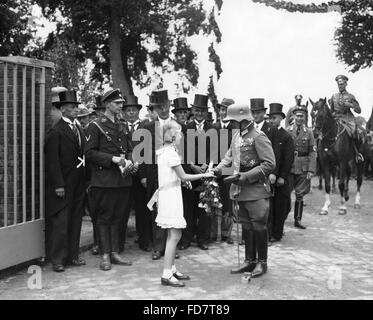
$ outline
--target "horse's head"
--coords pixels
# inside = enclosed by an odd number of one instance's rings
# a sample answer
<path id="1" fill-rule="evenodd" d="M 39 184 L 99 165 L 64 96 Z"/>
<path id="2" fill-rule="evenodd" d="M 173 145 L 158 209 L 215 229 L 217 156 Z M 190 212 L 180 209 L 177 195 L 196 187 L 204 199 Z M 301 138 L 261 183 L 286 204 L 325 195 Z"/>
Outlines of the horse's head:
<path id="1" fill-rule="evenodd" d="M 327 103 L 327 99 L 325 97 L 324 99 L 320 98 L 317 102 L 313 102 L 312 99 L 309 99 L 312 105 L 311 113 L 312 123 L 312 127 L 316 138 L 320 133 L 325 124 L 326 119 L 327 119 L 330 114 L 330 110 Z"/>

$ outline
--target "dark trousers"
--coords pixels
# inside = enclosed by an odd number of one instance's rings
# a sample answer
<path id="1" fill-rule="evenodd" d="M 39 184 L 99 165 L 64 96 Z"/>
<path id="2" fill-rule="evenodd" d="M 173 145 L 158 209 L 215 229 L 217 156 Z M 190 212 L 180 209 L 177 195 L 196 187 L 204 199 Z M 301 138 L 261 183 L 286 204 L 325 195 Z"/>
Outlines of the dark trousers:
<path id="1" fill-rule="evenodd" d="M 182 190 L 183 203 L 184 215 L 187 225 L 185 229 L 183 229 L 180 244 L 185 246 L 189 246 L 194 236 L 195 232 L 195 227 L 193 218 L 194 202 L 194 191 L 187 189 L 183 187 Z"/>
<path id="2" fill-rule="evenodd" d="M 85 195 L 84 186 L 82 185 L 75 189 L 74 197 L 67 205 L 67 206 L 52 216 L 46 216 L 46 230 L 47 254 L 52 264 L 64 264 L 69 261 L 78 258 L 82 218 L 84 214 L 84 201 Z"/>
<path id="3" fill-rule="evenodd" d="M 210 238 L 211 228 L 211 223 L 212 217 L 207 215 L 204 209 L 198 207 L 199 199 L 199 192 L 195 192 L 194 199 L 195 197 L 193 215 L 194 224 L 196 227 L 197 243 L 200 244 L 207 244 Z"/>
<path id="4" fill-rule="evenodd" d="M 242 224 L 243 229 L 246 229 L 245 234 L 245 244 L 250 245 L 255 244 L 255 250 L 258 256 L 258 260 L 267 261 L 268 251 L 268 235 L 267 224 L 269 212 L 269 199 L 260 199 L 262 200 L 248 201 L 243 201 L 239 202 L 239 220 Z"/>
<path id="5" fill-rule="evenodd" d="M 296 201 L 303 201 L 303 197 L 310 192 L 311 186 L 311 180 L 307 178 L 307 173 L 303 173 L 305 174 L 291 174 L 289 175 L 289 179 L 290 191 L 294 190 L 295 192 Z"/>
<path id="6" fill-rule="evenodd" d="M 269 235 L 279 240 L 281 239 L 283 234 L 284 224 L 286 220 L 291 209 L 291 194 L 290 187 L 288 183 L 284 184 L 286 185 L 280 187 L 276 186 L 274 188 L 274 197 L 270 199 L 270 213 L 268 221 L 268 227 Z"/>
<path id="7" fill-rule="evenodd" d="M 142 186 L 138 177 L 133 175 L 133 185 L 132 189 L 133 191 L 131 201 L 135 212 L 136 226 L 136 230 L 138 237 L 138 242 L 139 246 L 144 247 L 151 247 L 152 233 L 152 222 L 151 215 L 146 205 L 147 205 L 146 189 Z"/>
<path id="8" fill-rule="evenodd" d="M 92 210 L 93 206 L 92 205 L 92 193 L 91 188 L 88 189 L 86 200 L 87 198 L 87 204 L 89 211 L 89 212 L 93 227 L 93 235 L 94 245 L 98 245 L 99 238 L 98 237 L 97 215 L 97 214 L 95 210 Z"/>
<path id="9" fill-rule="evenodd" d="M 100 249 L 101 253 L 108 253 L 109 248 L 117 248 L 124 244 L 129 215 L 130 207 L 131 189 L 130 187 L 110 188 L 92 187 L 92 208 L 97 218 L 97 224 L 100 231 Z M 112 230 L 106 232 L 104 227 Z"/>

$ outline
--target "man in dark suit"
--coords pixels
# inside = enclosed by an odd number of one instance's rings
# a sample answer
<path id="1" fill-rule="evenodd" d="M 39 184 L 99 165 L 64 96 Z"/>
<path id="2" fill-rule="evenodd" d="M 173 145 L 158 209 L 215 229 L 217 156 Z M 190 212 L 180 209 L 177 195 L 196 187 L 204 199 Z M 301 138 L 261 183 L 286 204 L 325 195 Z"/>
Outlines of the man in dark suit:
<path id="1" fill-rule="evenodd" d="M 58 93 L 58 101 L 54 102 L 54 105 L 61 110 L 62 117 L 48 133 L 46 138 L 45 149 L 46 179 L 46 240 L 47 254 L 53 265 L 53 270 L 57 272 L 62 272 L 67 264 L 75 266 L 85 265 L 85 261 L 78 256 L 79 252 L 79 246 L 82 218 L 84 213 L 85 183 L 84 138 L 84 134 L 80 126 L 76 124 L 75 119 L 78 113 L 78 104 L 75 91 L 63 91 Z"/>
<path id="2" fill-rule="evenodd" d="M 195 196 L 190 182 L 182 182 L 182 192 L 184 213 L 184 217 L 187 223 L 186 229 L 183 229 L 182 236 L 179 242 L 178 247 L 179 250 L 183 250 L 187 249 L 190 245 L 194 235 L 193 220 L 193 215 Z M 173 100 L 173 109 L 171 111 L 175 116 L 177 122 L 181 125 L 182 129 L 183 136 L 184 150 L 186 150 L 186 127 L 188 116 L 190 112 L 190 108 L 188 106 L 188 102 L 186 97 L 180 97 Z M 189 164 L 187 164 L 186 152 L 184 152 L 184 163 L 181 165 L 186 173 L 191 174 L 192 172 L 191 168 Z"/>
<path id="3" fill-rule="evenodd" d="M 130 210 L 130 206 L 132 179 L 127 173 L 133 166 L 131 159 L 132 150 L 128 136 L 123 124 L 119 121 L 118 116 L 121 110 L 124 100 L 121 95 L 119 89 L 110 89 L 102 96 L 102 101 L 106 109 L 105 114 L 89 125 L 86 137 L 86 144 L 85 153 L 91 165 L 91 182 L 92 210 L 96 211 L 98 229 L 99 231 L 99 247 L 101 255 L 100 269 L 106 271 L 111 269 L 111 264 L 126 265 L 132 265 L 131 261 L 125 259 L 119 255 L 120 247 L 120 225 L 123 223 L 127 224 Z"/>
<path id="4" fill-rule="evenodd" d="M 270 140 L 272 143 L 272 135 L 271 128 L 270 124 L 266 121 L 265 122 L 265 117 L 267 108 L 265 108 L 265 103 L 263 98 L 253 98 L 255 99 L 250 99 L 250 106 L 251 112 L 255 122 L 254 127 L 258 130 L 264 132 Z"/>
<path id="5" fill-rule="evenodd" d="M 221 103 L 217 103 L 217 107 L 219 111 L 220 119 L 214 125 L 218 133 L 218 164 L 223 159 L 230 146 L 232 138 L 233 126 L 232 121 L 223 121 L 227 114 L 227 107 L 234 104 L 234 100 L 229 98 L 224 98 Z M 222 210 L 221 225 L 221 240 L 225 241 L 229 244 L 233 244 L 233 240 L 231 236 L 233 221 L 232 203 L 229 197 L 230 183 L 224 183 L 223 180 L 226 176 L 220 176 L 218 179 L 221 202 L 223 206 Z M 211 231 L 211 240 L 215 241 L 217 237 L 219 219 L 216 215 L 212 220 Z"/>
<path id="6" fill-rule="evenodd" d="M 282 111 L 283 106 L 278 103 L 273 103 L 269 105 L 270 107 L 270 112 L 269 113 L 270 121 L 273 131 L 273 138 L 272 145 L 276 160 L 276 167 L 273 173 L 269 174 L 269 178 L 274 190 L 274 196 L 271 201 L 271 206 L 268 229 L 271 242 L 280 241 L 283 235 L 284 223 L 291 209 L 291 192 L 289 182 L 290 171 L 294 160 L 294 143 L 290 134 L 281 126 L 281 121 L 285 118 L 285 114 Z"/>
<path id="7" fill-rule="evenodd" d="M 211 155 L 210 155 L 210 134 L 216 137 L 216 141 L 211 142 L 212 146 L 217 145 L 218 142 L 216 130 L 213 125 L 206 121 L 208 110 L 208 96 L 204 95 L 196 94 L 192 107 L 192 111 L 194 115 L 194 120 L 187 124 L 187 161 L 190 165 L 193 173 L 202 173 L 207 170 Z M 197 181 L 192 183 L 195 194 L 194 209 L 194 222 L 192 226 L 196 228 L 197 240 L 198 246 L 203 250 L 207 250 L 208 248 L 207 244 L 210 238 L 211 226 L 211 217 L 207 215 L 204 209 L 198 207 L 199 199 L 199 195 L 202 189 L 201 181 Z M 213 148 L 211 151 L 217 151 L 217 148 Z M 211 160 L 218 157 L 214 155 Z"/>
<path id="8" fill-rule="evenodd" d="M 138 242 L 139 248 L 147 252 L 151 251 L 152 224 L 151 219 L 151 215 L 146 206 L 147 202 L 146 189 L 142 185 L 138 173 L 132 176 L 132 183 L 133 181 L 132 192 L 133 196 L 131 200 L 135 211 L 136 225 L 136 230 L 138 238 Z M 125 124 L 133 150 L 140 142 L 140 140 L 132 139 L 133 135 L 136 131 L 144 128 L 147 123 L 146 121 L 140 121 L 139 117 L 139 113 L 142 107 L 138 102 L 138 97 L 131 95 L 126 96 L 126 102 L 123 106 L 123 112 L 126 120 Z M 121 244 L 124 245 L 124 240 L 125 232 L 123 229 L 121 232 L 122 239 Z M 123 222 L 121 226 L 125 225 Z"/>
<path id="9" fill-rule="evenodd" d="M 161 90 L 157 91 L 153 91 L 150 96 L 150 102 L 148 108 L 156 113 L 157 117 L 155 121 L 149 123 L 143 128 L 150 132 L 151 136 L 151 144 L 145 148 L 151 149 L 151 163 L 141 163 L 139 170 L 140 183 L 146 188 L 147 194 L 147 202 L 150 200 L 158 188 L 158 168 L 156 162 L 156 152 L 163 144 L 163 136 L 162 131 L 165 124 L 170 121 L 170 103 L 167 90 Z M 155 207 L 151 213 L 152 219 L 152 239 L 153 249 L 152 260 L 159 260 L 164 253 L 166 237 L 166 230 L 161 228 L 156 224 L 155 219 L 157 215 L 157 211 Z"/>

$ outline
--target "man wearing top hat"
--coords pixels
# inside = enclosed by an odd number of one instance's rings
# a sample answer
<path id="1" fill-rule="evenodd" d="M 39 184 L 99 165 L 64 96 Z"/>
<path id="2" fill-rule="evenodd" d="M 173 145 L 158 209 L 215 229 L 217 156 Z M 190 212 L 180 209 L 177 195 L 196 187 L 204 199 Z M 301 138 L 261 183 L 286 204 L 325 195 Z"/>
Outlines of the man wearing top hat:
<path id="1" fill-rule="evenodd" d="M 85 264 L 85 261 L 79 257 L 79 246 L 82 218 L 84 213 L 85 181 L 84 145 L 85 143 L 84 134 L 80 126 L 76 124 L 75 120 L 78 113 L 78 105 L 81 103 L 77 101 L 76 92 L 67 90 L 59 92 L 57 98 L 53 103 L 56 108 L 60 109 L 62 117 L 50 130 L 47 134 L 45 145 L 46 189 L 45 193 L 46 217 L 46 242 L 47 254 L 53 266 L 53 270 L 57 272 L 63 272 L 66 265 L 80 266 Z"/>
<path id="2" fill-rule="evenodd" d="M 240 104 L 233 104 L 228 107 L 227 116 L 224 120 L 233 122 L 239 133 L 233 137 L 230 148 L 223 159 L 214 170 L 218 174 L 224 173 L 224 169 L 230 168 L 237 177 L 231 186 L 230 193 L 231 199 L 237 201 L 239 207 L 238 218 L 244 230 L 245 242 L 245 264 L 239 268 L 230 270 L 232 274 L 251 272 L 253 277 L 259 277 L 267 272 L 268 242 L 267 222 L 269 211 L 269 199 L 271 195 L 267 182 L 268 176 L 275 169 L 275 158 L 271 144 L 267 136 L 261 131 L 254 128 L 254 121 L 249 106 Z"/>
<path id="3" fill-rule="evenodd" d="M 301 229 L 307 228 L 301 224 L 301 222 L 303 211 L 303 197 L 310 192 L 311 184 L 311 180 L 316 171 L 316 147 L 313 133 L 311 129 L 306 126 L 305 122 L 306 116 L 308 112 L 306 106 L 299 106 L 293 110 L 295 118 L 294 124 L 287 128 L 287 130 L 293 138 L 295 151 L 294 152 L 294 161 L 290 172 L 289 181 L 291 190 L 294 190 L 296 199 L 294 209 L 294 226 Z"/>
<path id="4" fill-rule="evenodd" d="M 178 250 L 183 250 L 187 249 L 190 245 L 193 238 L 193 222 L 194 198 L 195 196 L 191 186 L 190 182 L 183 182 L 182 185 L 182 192 L 184 213 L 184 217 L 187 223 L 187 227 L 183 229 L 181 238 L 178 245 Z M 184 150 L 186 150 L 186 126 L 188 118 L 190 111 L 188 104 L 187 98 L 183 97 L 180 97 L 173 100 L 173 107 L 172 112 L 175 116 L 177 122 L 181 125 L 183 136 Z M 182 166 L 186 173 L 191 174 L 192 172 L 190 165 L 187 162 L 186 153 L 183 153 L 185 157 Z"/>
<path id="5" fill-rule="evenodd" d="M 212 124 L 206 121 L 208 110 L 208 96 L 206 95 L 196 94 L 192 107 L 192 111 L 194 115 L 194 120 L 187 124 L 187 161 L 194 173 L 202 173 L 207 170 L 210 159 L 210 139 L 207 134 L 210 130 L 210 134 L 213 130 L 216 136 L 216 130 Z M 199 194 L 201 190 L 201 181 L 197 181 L 192 183 L 195 194 L 194 209 L 194 222 L 192 228 L 195 228 L 195 232 L 197 236 L 197 243 L 200 249 L 207 250 L 208 248 L 207 244 L 210 238 L 211 226 L 211 217 L 206 215 L 204 209 L 198 207 L 199 199 Z M 204 151 L 203 148 L 202 141 L 206 142 Z"/>
<path id="6" fill-rule="evenodd" d="M 147 252 L 151 252 L 152 230 L 152 225 L 151 216 L 146 206 L 147 202 L 146 189 L 142 186 L 138 172 L 132 176 L 132 180 L 133 184 L 132 191 L 133 196 L 131 202 L 135 211 L 136 225 L 136 230 L 138 238 L 138 242 L 139 248 Z M 141 142 L 139 140 L 133 139 L 133 135 L 136 131 L 144 128 L 148 122 L 140 120 L 139 115 L 142 105 L 138 103 L 138 99 L 135 95 L 126 96 L 126 101 L 123 106 L 123 111 L 126 121 L 125 125 L 129 136 L 129 139 L 133 149 Z M 125 230 L 122 229 L 121 233 L 122 239 L 121 244 L 124 245 Z M 126 226 L 126 223 L 122 223 L 121 226 Z"/>
<path id="7" fill-rule="evenodd" d="M 280 241 L 283 235 L 284 223 L 291 209 L 291 192 L 289 182 L 290 171 L 294 160 L 294 143 L 291 136 L 281 125 L 282 120 L 285 119 L 285 115 L 282 111 L 284 105 L 277 103 L 268 104 L 270 108 L 269 115 L 269 119 L 273 132 L 273 137 L 272 146 L 274 151 L 276 162 L 276 168 L 269 176 L 270 183 L 272 184 L 274 192 L 274 196 L 271 200 L 271 207 L 268 227 L 270 240 L 271 242 Z"/>
<path id="8" fill-rule="evenodd" d="M 151 148 L 151 163 L 141 163 L 139 169 L 139 173 L 140 181 L 147 191 L 147 201 L 149 201 L 158 188 L 158 170 L 156 162 L 156 152 L 163 144 L 163 126 L 170 121 L 170 102 L 167 90 L 157 90 L 152 92 L 149 98 L 149 110 L 155 114 L 156 116 L 155 120 L 147 124 L 144 128 L 148 130 L 151 134 L 152 140 L 147 148 Z M 155 221 L 157 214 L 156 207 L 151 213 L 152 221 L 152 243 L 153 247 L 152 260 L 159 260 L 164 253 L 166 237 L 166 230 L 159 227 Z"/>
<path id="9" fill-rule="evenodd" d="M 233 130 L 234 127 L 232 121 L 224 121 L 227 115 L 227 108 L 231 105 L 235 103 L 233 99 L 227 98 L 223 98 L 221 102 L 216 104 L 219 111 L 220 120 L 215 123 L 214 126 L 218 133 L 218 164 L 229 149 L 231 143 Z M 229 244 L 233 244 L 231 234 L 233 223 L 232 203 L 229 197 L 230 183 L 223 183 L 224 176 L 218 178 L 220 196 L 223 207 L 222 208 L 221 231 L 221 240 L 225 241 Z M 212 240 L 216 240 L 218 228 L 218 221 L 217 217 L 213 217 L 211 235 Z"/>
<path id="10" fill-rule="evenodd" d="M 133 166 L 131 159 L 132 148 L 124 125 L 119 121 L 118 117 L 121 111 L 124 100 L 121 95 L 119 89 L 110 89 L 102 96 L 102 101 L 106 109 L 104 115 L 100 117 L 89 125 L 86 135 L 86 144 L 85 153 L 87 158 L 90 162 L 91 170 L 91 182 L 92 210 L 95 210 L 99 234 L 99 247 L 101 256 L 100 269 L 106 271 L 111 269 L 112 264 L 125 265 L 132 265 L 131 261 L 124 258 L 119 255 L 120 247 L 120 238 L 121 224 L 128 221 L 130 209 L 132 178 L 128 173 Z"/>
<path id="11" fill-rule="evenodd" d="M 267 121 L 265 121 L 265 117 L 267 108 L 265 106 L 264 99 L 262 98 L 252 98 L 254 99 L 250 99 L 250 106 L 251 112 L 255 122 L 254 126 L 256 129 L 261 131 L 265 133 L 270 140 L 272 140 L 272 138 L 271 127 Z"/>
<path id="12" fill-rule="evenodd" d="M 363 157 L 358 151 L 359 141 L 359 137 L 355 117 L 351 110 L 359 114 L 361 113 L 361 109 L 359 104 L 354 95 L 350 94 L 346 89 L 348 77 L 344 75 L 338 75 L 335 79 L 337 83 L 339 92 L 334 94 L 329 101 L 329 102 L 333 116 L 344 126 L 352 139 L 355 146 L 356 157 L 356 161 L 359 162 L 365 161 Z"/>

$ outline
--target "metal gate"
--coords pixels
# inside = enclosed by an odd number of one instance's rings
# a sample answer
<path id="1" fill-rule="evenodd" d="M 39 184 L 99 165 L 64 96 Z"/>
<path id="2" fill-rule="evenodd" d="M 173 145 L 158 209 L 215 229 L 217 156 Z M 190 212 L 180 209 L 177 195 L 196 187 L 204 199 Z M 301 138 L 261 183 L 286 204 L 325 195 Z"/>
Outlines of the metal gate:
<path id="1" fill-rule="evenodd" d="M 46 106 L 51 105 L 45 101 L 50 101 L 50 85 L 46 85 L 46 78 L 50 81 L 50 75 L 53 64 L 49 62 L 20 57 L 0 57 L 0 270 L 26 261 L 45 256 L 44 237 L 44 154 L 43 147 L 44 143 Z"/>

